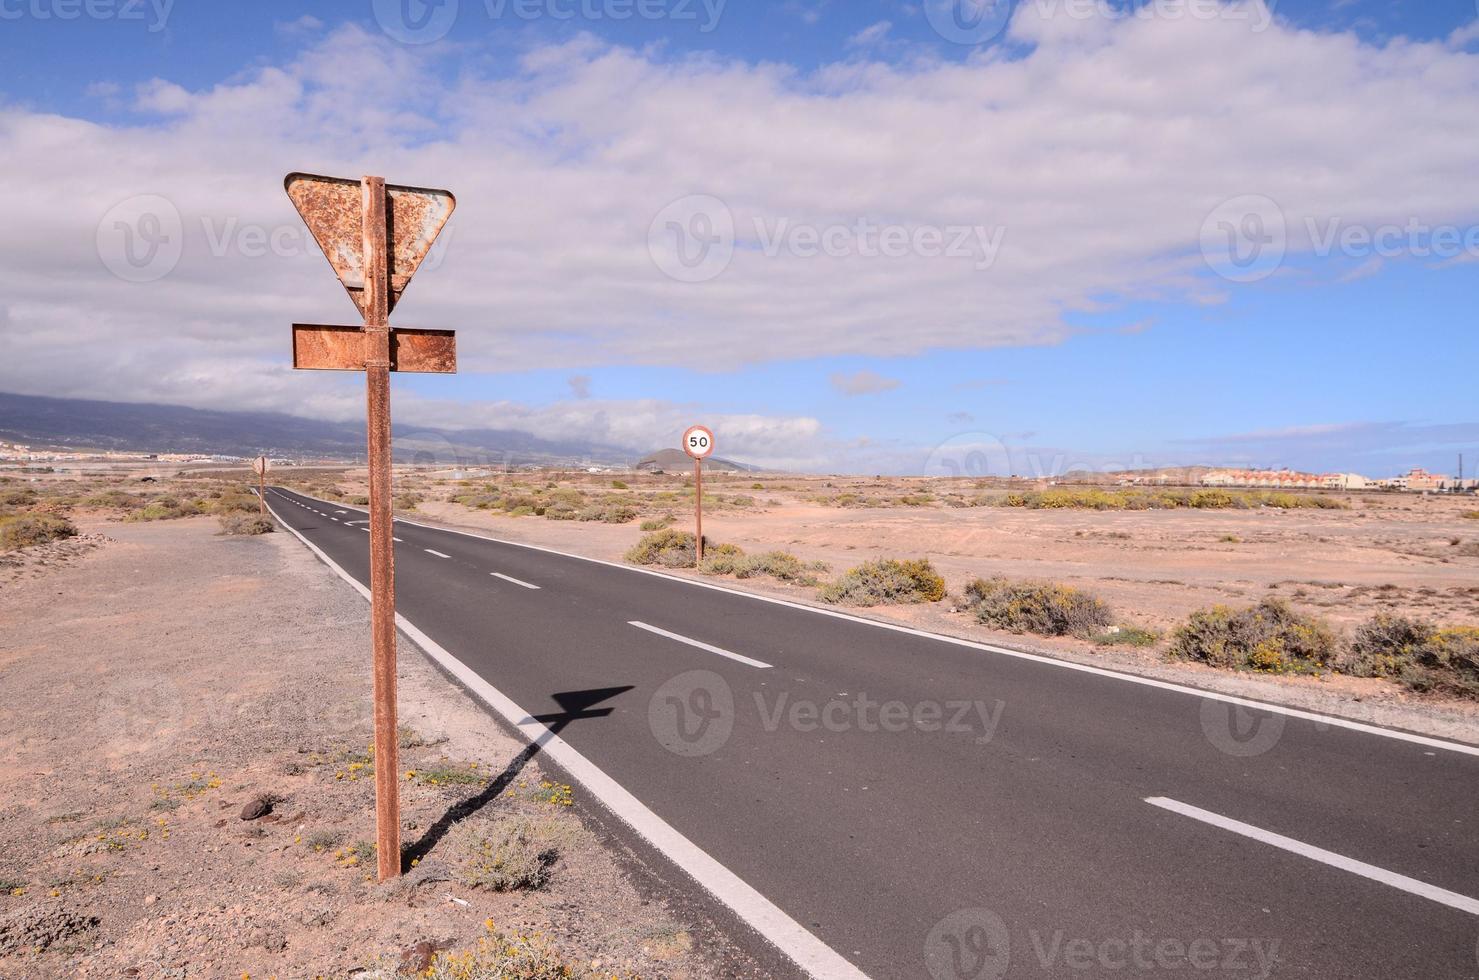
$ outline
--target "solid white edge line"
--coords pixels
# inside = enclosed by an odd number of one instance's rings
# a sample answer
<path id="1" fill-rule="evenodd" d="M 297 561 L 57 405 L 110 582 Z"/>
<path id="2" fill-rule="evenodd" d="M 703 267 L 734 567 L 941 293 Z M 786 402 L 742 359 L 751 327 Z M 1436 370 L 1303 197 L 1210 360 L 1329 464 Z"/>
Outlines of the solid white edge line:
<path id="1" fill-rule="evenodd" d="M 449 559 L 450 556 L 435 550 L 427 548 L 428 549 L 423 549 L 426 553 L 445 559 Z"/>
<path id="2" fill-rule="evenodd" d="M 629 572 L 654 576 L 698 588 L 708 589 L 891 631 L 1009 657 L 1235 705 L 1472 756 L 1479 756 L 1479 746 L 1396 730 L 1340 717 L 1259 701 L 1162 680 L 1054 658 L 867 618 L 841 611 L 817 607 L 783 598 L 742 591 L 719 584 L 690 579 L 652 569 L 574 554 L 543 546 L 507 540 L 453 528 L 439 527 L 398 517 L 401 523 L 607 566 Z"/>
<path id="3" fill-rule="evenodd" d="M 491 572 L 492 576 L 519 586 L 532 590 L 539 590 L 541 587 L 499 572 Z"/>
<path id="4" fill-rule="evenodd" d="M 1256 827 L 1252 825 L 1164 797 L 1145 798 L 1149 804 L 1351 873 L 1474 915 L 1479 915 L 1479 900 L 1463 895 Z"/>
<path id="5" fill-rule="evenodd" d="M 866 975 L 733 872 L 672 827 L 606 773 L 397 612 L 396 625 L 429 656 L 568 773 L 608 809 L 804 971 L 822 980 L 869 980 Z M 326 565 L 368 601 L 371 593 L 295 528 L 282 521 L 268 503 L 268 510 Z"/>
<path id="6" fill-rule="evenodd" d="M 628 625 L 656 634 L 693 647 L 755 667 L 768 670 L 772 665 L 675 633 L 638 621 L 629 621 Z"/>

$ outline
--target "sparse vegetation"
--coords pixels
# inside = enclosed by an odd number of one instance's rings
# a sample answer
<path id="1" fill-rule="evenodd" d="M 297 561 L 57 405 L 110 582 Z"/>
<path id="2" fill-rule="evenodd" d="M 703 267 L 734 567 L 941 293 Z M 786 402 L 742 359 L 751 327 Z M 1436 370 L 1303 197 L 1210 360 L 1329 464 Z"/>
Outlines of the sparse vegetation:
<path id="1" fill-rule="evenodd" d="M 508 891 L 539 888 L 546 884 L 559 855 L 559 845 L 564 836 L 560 825 L 552 819 L 533 820 L 523 817 L 506 817 L 490 822 L 479 821 L 458 826 L 455 845 L 465 858 L 460 875 L 467 886 L 498 891 Z"/>
<path id="2" fill-rule="evenodd" d="M 664 529 L 644 535 L 626 554 L 625 559 L 631 563 L 645 565 L 660 565 L 666 567 L 693 567 L 696 563 L 695 537 L 692 533 L 670 529 Z M 706 551 L 712 554 L 714 549 L 705 538 Z"/>
<path id="3" fill-rule="evenodd" d="M 26 513 L 0 516 L 0 551 L 13 551 L 75 536 L 77 531 L 74 525 L 65 518 L 49 514 Z"/>
<path id="4" fill-rule="evenodd" d="M 719 547 L 712 556 L 707 553 L 701 569 L 705 574 L 720 575 L 733 575 L 740 580 L 760 576 L 769 576 L 782 581 L 808 586 L 818 585 L 816 571 L 825 571 L 826 566 L 821 564 L 806 565 L 798 557 L 783 551 L 770 551 L 755 555 L 747 555 L 736 546 L 729 545 Z"/>
<path id="5" fill-rule="evenodd" d="M 1349 509 L 1349 503 L 1329 495 L 1270 491 L 1209 489 L 1107 490 L 1088 488 L 1056 488 L 1044 491 L 1016 491 L 988 501 L 1001 506 L 1037 509 L 1151 510 L 1156 509 L 1249 509 L 1261 507 L 1284 509 Z"/>
<path id="6" fill-rule="evenodd" d="M 507 935 L 494 929 L 491 918 L 485 924 L 491 935 L 480 940 L 473 948 L 458 952 L 437 952 L 428 968 L 412 974 L 395 968 L 389 972 L 373 971 L 365 974 L 368 978 L 388 980 L 412 976 L 425 980 L 567 980 L 577 974 L 541 936 L 528 936 L 518 933 Z"/>
<path id="7" fill-rule="evenodd" d="M 847 571 L 841 578 L 821 590 L 820 597 L 826 603 L 857 606 L 933 602 L 943 599 L 946 591 L 944 579 L 937 573 L 928 559 L 899 560 L 885 559 L 865 563 Z"/>
<path id="8" fill-rule="evenodd" d="M 1161 641 L 1161 635 L 1155 631 L 1135 626 L 1111 627 L 1111 629 L 1092 637 L 1093 641 L 1100 646 L 1128 646 L 1140 648 L 1153 647 Z"/>
<path id="9" fill-rule="evenodd" d="M 1337 640 L 1330 627 L 1321 620 L 1299 614 L 1281 600 L 1267 598 L 1257 605 L 1240 610 L 1220 605 L 1193 614 L 1173 635 L 1168 654 L 1171 658 L 1191 660 L 1218 667 L 1279 673 L 1315 671 L 1330 668 L 1337 654 Z"/>
<path id="10" fill-rule="evenodd" d="M 219 519 L 222 535 L 257 535 L 274 532 L 275 528 L 273 521 L 257 514 L 231 513 L 222 515 Z"/>
<path id="11" fill-rule="evenodd" d="M 1031 633 L 1049 636 L 1071 636 L 1086 638 L 1103 631 L 1114 622 L 1108 606 L 1094 595 L 1078 589 L 1053 583 L 1009 580 L 1002 576 L 989 579 L 976 579 L 965 586 L 964 595 L 978 622 L 983 625 L 1016 633 Z"/>
<path id="12" fill-rule="evenodd" d="M 1344 672 L 1363 677 L 1390 677 L 1417 691 L 1436 691 L 1479 700 L 1479 627 L 1438 628 L 1424 621 L 1381 612 L 1358 627 L 1353 636 L 1348 656 L 1339 665 Z"/>

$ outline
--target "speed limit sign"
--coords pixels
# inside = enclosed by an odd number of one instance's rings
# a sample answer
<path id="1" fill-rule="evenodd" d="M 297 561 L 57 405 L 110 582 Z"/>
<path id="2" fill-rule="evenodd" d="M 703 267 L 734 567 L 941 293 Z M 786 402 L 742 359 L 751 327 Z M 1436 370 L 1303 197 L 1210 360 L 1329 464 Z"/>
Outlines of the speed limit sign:
<path id="1" fill-rule="evenodd" d="M 251 465 L 253 470 L 257 475 L 262 476 L 269 470 L 270 466 L 268 458 L 264 456 L 258 456 L 253 461 Z"/>
<path id="2" fill-rule="evenodd" d="M 714 452 L 714 437 L 712 432 L 704 426 L 695 425 L 686 430 L 683 436 L 682 443 L 684 451 L 691 457 L 697 460 L 705 459 Z"/>

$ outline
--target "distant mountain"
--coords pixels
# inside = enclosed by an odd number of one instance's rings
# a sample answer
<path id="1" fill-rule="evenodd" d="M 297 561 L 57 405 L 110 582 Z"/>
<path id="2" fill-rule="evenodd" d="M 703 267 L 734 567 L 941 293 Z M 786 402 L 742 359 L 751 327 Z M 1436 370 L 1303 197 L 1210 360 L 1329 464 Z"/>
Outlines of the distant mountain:
<path id="1" fill-rule="evenodd" d="M 684 451 L 677 449 L 661 449 L 643 458 L 633 465 L 635 469 L 668 472 L 682 472 L 692 469 L 692 459 Z M 704 461 L 704 470 L 732 472 L 742 472 L 755 471 L 759 468 L 718 457 L 712 457 Z"/>
<path id="2" fill-rule="evenodd" d="M 126 403 L 19 395 L 0 392 L 0 439 L 41 447 L 253 456 L 262 453 L 277 456 L 358 460 L 366 456 L 364 423 L 324 421 L 278 413 L 202 410 L 162 404 Z M 393 451 L 397 462 L 421 462 L 468 466 L 583 463 L 620 464 L 630 455 L 619 447 L 542 439 L 524 431 L 493 429 L 456 430 L 397 425 L 393 426 Z"/>

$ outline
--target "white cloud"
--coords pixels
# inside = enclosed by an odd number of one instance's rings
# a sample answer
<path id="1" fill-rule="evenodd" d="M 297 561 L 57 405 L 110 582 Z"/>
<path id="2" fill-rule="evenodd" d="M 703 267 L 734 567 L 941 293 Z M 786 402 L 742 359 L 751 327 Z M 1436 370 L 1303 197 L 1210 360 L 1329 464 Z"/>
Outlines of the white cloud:
<path id="1" fill-rule="evenodd" d="M 835 390 L 846 396 L 855 396 L 879 393 L 900 388 L 900 383 L 897 379 L 887 378 L 872 370 L 864 369 L 851 374 L 833 373 L 830 377 L 830 383 Z"/>
<path id="2" fill-rule="evenodd" d="M 1236 195 L 1265 194 L 1284 210 L 1294 252 L 1306 251 L 1305 218 L 1360 223 L 1473 223 L 1479 147 L 1451 136 L 1469 130 L 1479 95 L 1479 59 L 1445 43 L 1364 45 L 1354 35 L 1291 30 L 1276 23 L 1260 34 L 1230 20 L 1018 18 L 1011 26 L 1019 57 L 992 48 L 963 63 L 844 63 L 811 73 L 704 57 L 673 59 L 582 40 L 537 50 L 483 78 L 456 47 L 406 48 L 350 26 L 335 29 L 287 63 L 222 73 L 228 80 L 198 91 L 161 78 L 134 93 L 150 124 L 101 124 L 0 104 L 0 152 L 9 235 L 0 240 L 0 287 L 11 315 L 0 388 L 25 392 L 304 411 L 359 410 L 353 381 L 290 371 L 288 324 L 349 321 L 352 309 L 281 191 L 280 177 L 291 170 L 360 174 L 453 188 L 459 200 L 443 262 L 422 272 L 394 316 L 400 324 L 457 328 L 463 370 L 582 369 L 629 362 L 722 369 L 759 361 L 1062 342 L 1070 333 L 1063 316 L 1143 300 L 1219 302 L 1236 286 L 1208 278 L 1197 244 L 1204 217 Z M 765 255 L 754 235 L 757 220 L 827 228 L 867 221 L 911 228 L 1004 227 L 1001 252 L 988 270 L 965 258 Z M 651 221 L 672 200 L 701 192 L 723 200 L 739 232 L 733 261 L 711 282 L 670 280 L 647 253 Z M 162 194 L 179 212 L 183 257 L 163 278 L 141 284 L 116 278 L 98 257 L 99 223 L 124 198 Z M 814 421 L 749 417 L 798 457 L 828 453 Z M 624 438 L 648 438 L 669 415 L 637 408 L 634 420 L 604 422 Z M 562 431 L 562 412 L 501 408 L 521 424 Z M 278 244 L 257 255 L 256 234 Z"/>
<path id="3" fill-rule="evenodd" d="M 850 46 L 859 47 L 870 47 L 885 39 L 888 35 L 892 26 L 891 22 L 885 20 L 877 22 L 860 30 L 848 38 L 847 42 Z"/>

